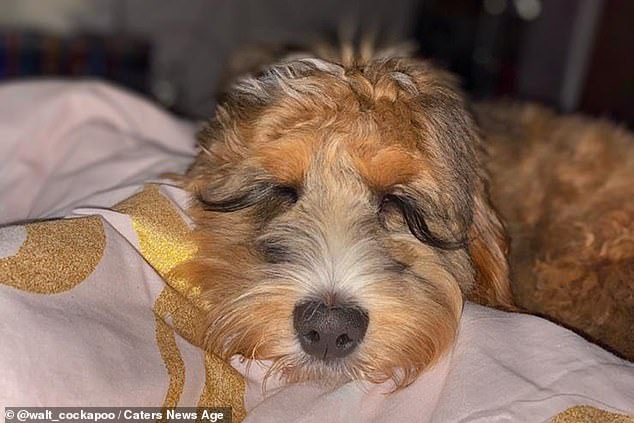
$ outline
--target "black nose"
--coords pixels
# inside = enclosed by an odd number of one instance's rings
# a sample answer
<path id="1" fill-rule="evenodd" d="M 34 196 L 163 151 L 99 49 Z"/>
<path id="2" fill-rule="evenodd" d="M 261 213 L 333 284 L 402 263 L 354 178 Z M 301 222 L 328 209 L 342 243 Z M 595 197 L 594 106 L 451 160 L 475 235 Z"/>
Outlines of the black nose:
<path id="1" fill-rule="evenodd" d="M 347 356 L 361 342 L 366 332 L 369 320 L 367 313 L 358 307 L 342 306 L 330 306 L 318 301 L 310 301 L 296 305 L 294 311 L 294 326 L 301 345 L 305 352 L 321 359 L 327 359 Z"/>

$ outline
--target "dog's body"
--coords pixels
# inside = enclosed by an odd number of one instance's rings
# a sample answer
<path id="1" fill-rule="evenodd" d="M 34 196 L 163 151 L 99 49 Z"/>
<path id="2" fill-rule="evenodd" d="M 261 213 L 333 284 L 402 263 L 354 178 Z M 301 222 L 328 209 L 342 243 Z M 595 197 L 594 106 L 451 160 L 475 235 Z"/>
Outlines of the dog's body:
<path id="1" fill-rule="evenodd" d="M 514 309 L 509 282 L 507 237 L 489 199 L 480 132 L 452 78 L 427 63 L 409 58 L 382 58 L 334 61 L 309 57 L 294 59 L 272 66 L 260 76 L 243 78 L 234 86 L 209 127 L 201 133 L 202 151 L 188 174 L 187 188 L 192 192 L 198 256 L 178 269 L 180 273 L 201 288 L 209 308 L 204 345 L 226 358 L 234 354 L 273 361 L 272 370 L 289 380 L 324 379 L 336 382 L 354 377 L 377 382 L 392 378 L 399 387 L 405 386 L 449 348 L 454 338 L 464 298 L 504 309 Z M 521 201 L 532 201 L 530 196 L 496 183 L 510 173 L 494 164 L 494 198 L 522 210 Z M 491 138 L 505 161 L 515 156 L 505 145 L 510 132 L 504 129 Z M 501 209 L 514 225 L 524 223 L 524 214 L 503 203 Z M 491 128 L 499 128 L 491 112 L 484 110 L 483 118 Z M 626 215 L 631 226 L 631 207 Z"/>
<path id="2" fill-rule="evenodd" d="M 573 329 L 629 359 L 634 359 L 634 136 L 626 130 L 606 121 L 599 121 L 579 116 L 560 116 L 541 107 L 530 105 L 489 104 L 475 107 L 489 154 L 485 162 L 489 171 L 492 202 L 501 215 L 511 240 L 510 258 L 511 278 L 515 301 L 525 310 L 548 317 Z"/>

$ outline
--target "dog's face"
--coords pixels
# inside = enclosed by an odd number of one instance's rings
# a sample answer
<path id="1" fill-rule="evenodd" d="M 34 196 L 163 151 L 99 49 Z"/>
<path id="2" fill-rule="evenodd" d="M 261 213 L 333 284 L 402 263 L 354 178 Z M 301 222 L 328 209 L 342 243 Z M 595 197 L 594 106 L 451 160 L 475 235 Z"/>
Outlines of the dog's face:
<path id="1" fill-rule="evenodd" d="M 226 358 L 234 354 L 273 361 L 272 369 L 290 381 L 324 379 L 335 382 L 353 378 L 379 382 L 392 378 L 398 387 L 407 385 L 452 344 L 466 294 L 497 306 L 509 302 L 503 237 L 498 219 L 488 206 L 478 162 L 478 135 L 451 78 L 422 62 L 409 59 L 386 59 L 350 66 L 308 57 L 275 65 L 259 77 L 239 80 L 209 126 L 200 134 L 203 150 L 190 171 L 188 187 L 196 200 L 192 209 L 199 255 L 179 270 L 202 289 L 208 308 L 205 342 L 208 348 Z"/>

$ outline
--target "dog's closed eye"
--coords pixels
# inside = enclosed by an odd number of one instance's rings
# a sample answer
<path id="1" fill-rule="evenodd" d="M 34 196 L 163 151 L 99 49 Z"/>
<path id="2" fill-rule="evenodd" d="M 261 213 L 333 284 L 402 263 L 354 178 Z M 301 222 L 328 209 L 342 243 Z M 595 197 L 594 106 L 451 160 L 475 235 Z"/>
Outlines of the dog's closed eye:
<path id="1" fill-rule="evenodd" d="M 200 202 L 205 210 L 217 212 L 232 212 L 240 210 L 265 202 L 275 202 L 273 203 L 285 202 L 289 204 L 293 204 L 297 202 L 299 198 L 299 191 L 294 187 L 286 185 L 281 185 L 271 182 L 263 181 L 254 184 L 247 189 L 237 191 L 228 195 L 224 192 L 217 192 L 210 190 L 203 193 L 198 193 L 197 198 Z"/>
<path id="2" fill-rule="evenodd" d="M 418 205 L 416 199 L 406 194 L 383 194 L 380 198 L 379 213 L 383 214 L 397 209 L 401 214 L 412 234 L 420 241 L 433 247 L 445 250 L 452 250 L 464 248 L 466 243 L 464 239 L 452 240 L 443 239 L 432 232 L 429 227 L 426 221 L 425 211 Z"/>
<path id="3" fill-rule="evenodd" d="M 398 206 L 398 200 L 394 194 L 384 194 L 380 196 L 379 207 L 379 213 L 384 213 L 389 211 L 389 210 Z"/>

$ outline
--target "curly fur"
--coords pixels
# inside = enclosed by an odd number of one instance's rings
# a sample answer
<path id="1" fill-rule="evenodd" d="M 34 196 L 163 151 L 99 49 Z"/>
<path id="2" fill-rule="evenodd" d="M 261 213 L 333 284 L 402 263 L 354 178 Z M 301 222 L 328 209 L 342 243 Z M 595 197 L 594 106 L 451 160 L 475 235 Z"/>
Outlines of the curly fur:
<path id="1" fill-rule="evenodd" d="M 634 137 L 626 130 L 606 121 L 599 121 L 580 116 L 559 116 L 545 108 L 532 105 L 488 104 L 479 106 L 478 115 L 490 154 L 487 164 L 492 176 L 491 185 L 492 199 L 506 222 L 512 243 L 510 259 L 513 289 L 517 303 L 530 312 L 546 316 L 575 330 L 630 359 L 634 359 Z"/>

